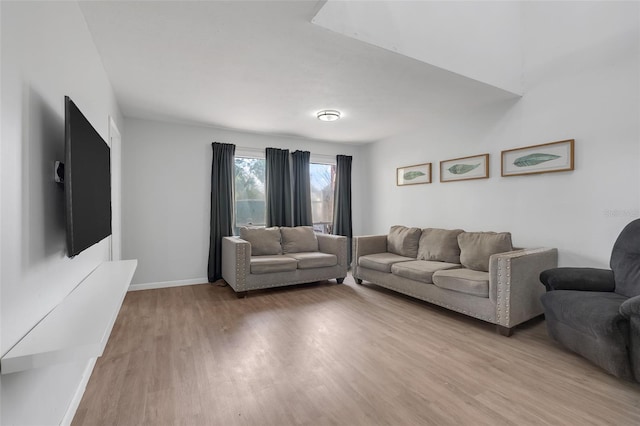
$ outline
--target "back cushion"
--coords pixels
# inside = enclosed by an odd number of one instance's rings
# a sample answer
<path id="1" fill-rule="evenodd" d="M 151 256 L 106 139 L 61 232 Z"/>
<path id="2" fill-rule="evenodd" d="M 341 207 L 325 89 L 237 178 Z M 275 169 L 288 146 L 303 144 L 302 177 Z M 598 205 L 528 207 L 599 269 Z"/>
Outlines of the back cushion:
<path id="1" fill-rule="evenodd" d="M 628 224 L 622 231 L 616 241 L 613 248 L 610 262 L 610 266 L 614 274 L 615 284 L 615 292 L 626 297 L 632 297 L 640 295 L 640 218 Z"/>
<path id="2" fill-rule="evenodd" d="M 491 255 L 499 253 L 511 251 L 513 250 L 510 232 L 497 233 L 493 232 L 463 232 L 457 237 L 460 248 L 460 262 L 464 267 L 469 269 L 488 272 L 489 268 L 489 259 Z"/>
<path id="3" fill-rule="evenodd" d="M 298 227 L 284 227 L 280 228 L 282 235 L 282 244 L 284 253 L 314 252 L 318 252 L 318 241 L 312 227 L 304 226 L 300 226 Z"/>
<path id="4" fill-rule="evenodd" d="M 262 228 L 256 228 L 240 227 L 240 238 L 247 241 L 251 244 L 251 256 L 270 255 L 275 255 L 282 254 L 281 239 L 280 229 L 278 227 Z"/>
<path id="5" fill-rule="evenodd" d="M 418 254 L 417 258 L 421 260 L 446 262 L 460 264 L 460 248 L 458 244 L 458 235 L 465 231 L 461 229 L 447 230 L 443 229 L 425 228 L 422 232 L 419 242 Z"/>
<path id="6" fill-rule="evenodd" d="M 391 227 L 387 239 L 387 251 L 402 256 L 416 258 L 418 253 L 418 246 L 421 233 L 421 229 L 413 227 L 409 228 L 397 225 Z"/>

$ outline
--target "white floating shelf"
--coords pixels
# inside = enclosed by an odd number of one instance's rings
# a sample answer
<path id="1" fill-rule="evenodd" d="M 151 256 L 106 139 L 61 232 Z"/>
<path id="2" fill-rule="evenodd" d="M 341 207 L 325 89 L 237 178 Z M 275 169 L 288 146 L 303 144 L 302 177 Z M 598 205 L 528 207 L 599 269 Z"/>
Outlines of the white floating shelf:
<path id="1" fill-rule="evenodd" d="M 124 260 L 126 261 L 105 262 L 100 265 L 75 288 L 67 297 L 46 316 L 0 360 L 0 373 L 7 374 L 77 360 L 88 360 L 102 355 L 112 329 L 137 265 L 137 260 Z"/>

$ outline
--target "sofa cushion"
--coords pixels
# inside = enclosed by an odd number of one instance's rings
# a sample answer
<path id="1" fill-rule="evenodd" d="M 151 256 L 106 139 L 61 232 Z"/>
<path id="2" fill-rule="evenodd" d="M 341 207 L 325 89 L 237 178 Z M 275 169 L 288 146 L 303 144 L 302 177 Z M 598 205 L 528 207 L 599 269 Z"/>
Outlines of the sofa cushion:
<path id="1" fill-rule="evenodd" d="M 432 278 L 435 285 L 441 288 L 484 298 L 489 298 L 489 273 L 487 272 L 468 269 L 450 269 L 448 270 L 441 270 L 434 273 Z"/>
<path id="2" fill-rule="evenodd" d="M 491 255 L 504 252 L 512 251 L 511 233 L 507 232 L 500 233 L 490 232 L 463 232 L 458 235 L 457 239 L 461 250 L 460 257 L 460 262 L 464 267 L 475 270 L 488 272 L 489 268 L 489 260 Z"/>
<path id="3" fill-rule="evenodd" d="M 287 256 L 281 255 L 272 255 L 270 256 L 252 256 L 250 259 L 250 270 L 251 274 L 262 274 L 280 272 L 284 272 L 295 271 L 297 268 L 297 260 Z"/>
<path id="4" fill-rule="evenodd" d="M 421 260 L 416 260 L 414 261 L 409 261 L 396 263 L 391 266 L 391 272 L 396 275 L 402 277 L 422 282 L 429 284 L 433 284 L 432 276 L 435 271 L 457 268 L 461 268 L 460 264 L 442 262 Z"/>
<path id="5" fill-rule="evenodd" d="M 278 227 L 261 228 L 245 227 L 240 227 L 240 238 L 247 241 L 251 244 L 251 256 L 274 255 L 282 254 L 281 239 L 281 233 Z"/>
<path id="6" fill-rule="evenodd" d="M 418 246 L 421 233 L 421 229 L 413 227 L 409 228 L 404 226 L 396 225 L 390 228 L 390 232 L 387 236 L 387 251 L 391 253 L 416 259 L 418 252 Z"/>
<path id="7" fill-rule="evenodd" d="M 289 253 L 284 255 L 297 260 L 298 266 L 297 264 L 298 269 L 308 269 L 325 267 L 329 267 L 337 265 L 337 256 L 333 254 L 324 253 L 320 252 L 305 252 L 301 253 Z"/>
<path id="8" fill-rule="evenodd" d="M 312 227 L 306 226 L 300 226 L 296 227 L 281 227 L 280 229 L 282 236 L 282 247 L 284 253 L 290 253 L 311 252 L 318 251 L 318 241 Z"/>
<path id="9" fill-rule="evenodd" d="M 362 267 L 373 269 L 378 271 L 390 273 L 391 271 L 391 266 L 395 263 L 415 260 L 414 258 L 406 257 L 391 253 L 385 252 L 387 253 L 378 253 L 359 257 L 358 261 L 358 265 Z"/>
<path id="10" fill-rule="evenodd" d="M 460 264 L 460 248 L 456 237 L 464 231 L 460 229 L 449 230 L 432 228 L 426 228 L 422 230 L 419 245 L 417 258 L 421 260 L 446 262 L 456 264 Z"/>

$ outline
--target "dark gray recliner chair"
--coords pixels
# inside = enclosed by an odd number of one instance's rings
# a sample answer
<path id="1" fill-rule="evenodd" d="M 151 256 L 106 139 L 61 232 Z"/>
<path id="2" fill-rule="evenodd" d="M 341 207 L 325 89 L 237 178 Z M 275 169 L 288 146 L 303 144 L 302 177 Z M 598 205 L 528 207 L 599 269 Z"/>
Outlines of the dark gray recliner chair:
<path id="1" fill-rule="evenodd" d="M 630 223 L 623 229 L 615 243 L 611 254 L 610 265 L 611 270 L 588 268 L 557 268 L 543 271 L 539 278 L 548 291 L 540 298 L 544 308 L 548 332 L 551 337 L 569 349 L 588 359 L 612 374 L 623 379 L 640 381 L 640 218 Z"/>

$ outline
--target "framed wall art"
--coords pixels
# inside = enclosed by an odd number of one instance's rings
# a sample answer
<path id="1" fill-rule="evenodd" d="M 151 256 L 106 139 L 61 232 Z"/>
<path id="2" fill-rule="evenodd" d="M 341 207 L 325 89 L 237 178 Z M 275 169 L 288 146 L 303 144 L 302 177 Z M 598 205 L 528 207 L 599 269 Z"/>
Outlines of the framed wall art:
<path id="1" fill-rule="evenodd" d="M 489 153 L 479 155 L 459 158 L 442 161 L 440 163 L 440 182 L 448 182 L 464 180 L 481 179 L 485 179 L 489 177 Z"/>
<path id="2" fill-rule="evenodd" d="M 431 183 L 431 163 L 425 163 L 421 164 L 397 168 L 397 185 L 399 186 L 419 184 L 426 184 Z"/>
<path id="3" fill-rule="evenodd" d="M 574 170 L 574 139 L 561 141 L 501 151 L 501 174 L 503 177 L 510 176 L 545 173 L 557 172 Z"/>

